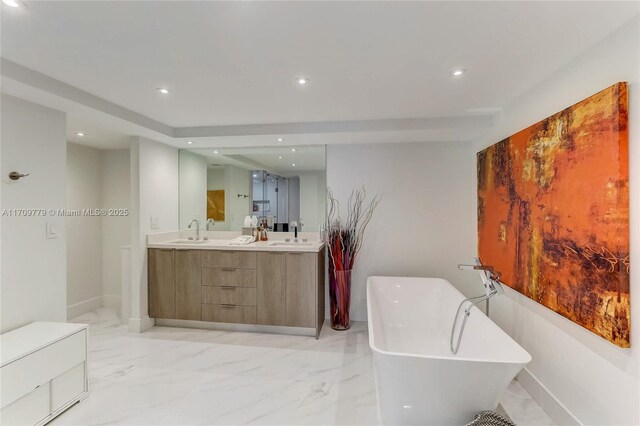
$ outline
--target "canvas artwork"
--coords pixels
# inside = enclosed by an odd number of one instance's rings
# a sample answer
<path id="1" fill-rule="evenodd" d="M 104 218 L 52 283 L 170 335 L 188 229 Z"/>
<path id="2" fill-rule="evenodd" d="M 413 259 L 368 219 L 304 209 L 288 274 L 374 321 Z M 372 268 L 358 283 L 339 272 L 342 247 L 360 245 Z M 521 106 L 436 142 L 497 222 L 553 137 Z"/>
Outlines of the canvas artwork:
<path id="1" fill-rule="evenodd" d="M 479 256 L 484 264 L 494 266 L 501 275 L 501 281 L 526 296 L 624 349 L 630 347 L 629 226 L 628 113 L 627 83 L 620 82 L 477 153 L 478 193 L 478 224 Z"/>
<path id="2" fill-rule="evenodd" d="M 225 221 L 225 190 L 208 190 L 207 193 L 207 219 L 212 219 L 216 221 Z"/>

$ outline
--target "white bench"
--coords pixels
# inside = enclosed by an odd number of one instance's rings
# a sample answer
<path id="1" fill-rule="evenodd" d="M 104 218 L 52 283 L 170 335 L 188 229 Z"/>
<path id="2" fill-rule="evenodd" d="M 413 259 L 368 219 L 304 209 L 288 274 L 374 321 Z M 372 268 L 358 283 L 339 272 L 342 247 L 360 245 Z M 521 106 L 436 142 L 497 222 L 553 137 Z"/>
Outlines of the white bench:
<path id="1" fill-rule="evenodd" d="M 36 322 L 1 335 L 0 336 L 0 425 L 42 425 L 48 422 L 68 408 L 88 396 L 87 349 L 88 339 L 87 324 L 43 322 Z"/>

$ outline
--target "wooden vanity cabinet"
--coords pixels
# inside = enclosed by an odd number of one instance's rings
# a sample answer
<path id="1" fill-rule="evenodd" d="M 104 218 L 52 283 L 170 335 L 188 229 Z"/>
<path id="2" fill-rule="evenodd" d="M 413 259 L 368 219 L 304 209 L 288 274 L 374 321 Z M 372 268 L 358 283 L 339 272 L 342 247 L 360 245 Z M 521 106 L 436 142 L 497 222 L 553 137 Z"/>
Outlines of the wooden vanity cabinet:
<path id="1" fill-rule="evenodd" d="M 257 282 L 258 300 L 257 323 L 265 325 L 276 325 L 281 326 L 286 325 L 286 254 L 283 252 L 261 252 L 257 254 L 257 268 L 258 278 Z"/>
<path id="2" fill-rule="evenodd" d="M 153 318 L 194 320 L 201 320 L 201 309 L 200 254 L 197 250 L 171 249 L 161 249 L 157 248 L 148 250 L 148 302 L 149 316 Z"/>
<path id="3" fill-rule="evenodd" d="M 150 248 L 148 252 L 148 276 L 149 316 L 153 318 L 296 327 L 301 328 L 315 328 L 317 337 L 324 321 L 324 250 L 318 253 L 299 252 L 211 250 Z"/>
<path id="4" fill-rule="evenodd" d="M 174 254 L 175 274 L 175 301 L 176 309 L 174 318 L 188 320 L 201 320 L 202 315 L 201 304 L 202 295 L 201 284 L 201 252 L 197 250 L 192 250 L 176 249 Z"/>
<path id="5" fill-rule="evenodd" d="M 155 248 L 148 250 L 148 304 L 149 316 L 153 318 L 164 318 L 171 319 L 176 318 L 175 263 L 174 259 L 175 253 L 174 249 Z"/>
<path id="6" fill-rule="evenodd" d="M 316 296 L 316 253 L 290 252 L 286 254 L 286 310 L 285 308 L 286 316 L 285 325 L 299 327 L 315 327 L 316 307 L 315 308 Z"/>
<path id="7" fill-rule="evenodd" d="M 201 274 L 202 314 L 202 321 L 250 324 L 256 324 L 257 320 L 256 263 L 256 252 L 242 251 L 202 250 Z"/>

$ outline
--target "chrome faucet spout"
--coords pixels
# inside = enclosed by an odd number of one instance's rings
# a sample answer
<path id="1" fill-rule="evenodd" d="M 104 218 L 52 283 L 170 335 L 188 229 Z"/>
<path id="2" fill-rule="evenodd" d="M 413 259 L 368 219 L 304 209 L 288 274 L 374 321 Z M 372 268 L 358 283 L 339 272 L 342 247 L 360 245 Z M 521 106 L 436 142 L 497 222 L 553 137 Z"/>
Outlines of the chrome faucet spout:
<path id="1" fill-rule="evenodd" d="M 479 271 L 481 275 L 485 288 L 489 282 L 486 280 L 492 281 L 499 282 L 500 273 L 496 271 L 494 267 L 489 265 L 483 265 L 480 259 L 476 257 L 474 260 L 475 264 L 458 264 L 458 270 L 472 270 Z"/>
<path id="2" fill-rule="evenodd" d="M 195 239 L 196 241 L 200 239 L 200 222 L 196 219 L 194 219 L 189 223 L 188 228 L 191 229 L 194 222 L 195 222 L 196 226 L 196 237 Z"/>
<path id="3" fill-rule="evenodd" d="M 494 268 L 493 266 L 485 265 L 480 265 L 474 264 L 476 265 L 462 264 L 458 264 L 458 269 L 463 270 L 473 270 L 488 271 L 492 273 L 494 272 Z"/>

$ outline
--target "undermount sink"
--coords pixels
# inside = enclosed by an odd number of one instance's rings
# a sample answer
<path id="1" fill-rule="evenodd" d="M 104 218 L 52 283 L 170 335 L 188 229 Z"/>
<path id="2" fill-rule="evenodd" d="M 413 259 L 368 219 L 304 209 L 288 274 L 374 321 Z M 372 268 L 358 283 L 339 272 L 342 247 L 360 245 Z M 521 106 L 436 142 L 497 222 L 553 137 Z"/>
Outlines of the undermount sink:
<path id="1" fill-rule="evenodd" d="M 273 242 L 268 245 L 271 246 L 289 247 L 310 246 L 316 244 L 312 242 Z"/>
<path id="2" fill-rule="evenodd" d="M 210 241 L 208 240 L 195 240 L 183 239 L 179 239 L 177 240 L 169 241 L 166 243 L 171 244 L 202 244 L 207 243 Z"/>

